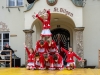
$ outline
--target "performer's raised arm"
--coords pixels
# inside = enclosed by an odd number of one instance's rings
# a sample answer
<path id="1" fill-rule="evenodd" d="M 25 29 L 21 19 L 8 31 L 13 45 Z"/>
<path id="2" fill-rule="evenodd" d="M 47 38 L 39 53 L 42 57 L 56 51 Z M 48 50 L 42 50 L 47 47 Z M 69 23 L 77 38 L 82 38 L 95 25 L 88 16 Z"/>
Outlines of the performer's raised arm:
<path id="1" fill-rule="evenodd" d="M 48 15 L 48 20 L 49 22 L 51 17 L 50 10 L 47 11 Z"/>
<path id="2" fill-rule="evenodd" d="M 43 23 L 43 20 L 37 13 L 36 17 Z"/>
<path id="3" fill-rule="evenodd" d="M 64 51 L 67 55 L 68 52 L 69 51 L 61 47 L 61 51 Z"/>
<path id="4" fill-rule="evenodd" d="M 25 44 L 24 45 L 25 49 L 28 55 L 29 54 L 30 54 L 29 50 Z"/>
<path id="5" fill-rule="evenodd" d="M 80 61 L 82 61 L 82 58 L 80 57 L 75 53 L 74 52 L 74 56 Z"/>

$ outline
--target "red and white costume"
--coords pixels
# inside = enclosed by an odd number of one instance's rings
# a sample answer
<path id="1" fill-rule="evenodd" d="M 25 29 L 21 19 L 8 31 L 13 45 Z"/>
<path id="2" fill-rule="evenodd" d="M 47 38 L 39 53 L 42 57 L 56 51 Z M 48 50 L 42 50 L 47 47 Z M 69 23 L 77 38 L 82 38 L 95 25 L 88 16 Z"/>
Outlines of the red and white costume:
<path id="1" fill-rule="evenodd" d="M 62 56 L 58 53 L 56 53 L 56 54 L 58 58 L 58 60 L 57 61 L 53 61 L 54 67 L 56 69 L 62 69 L 64 67 L 63 64 L 63 60 Z"/>
<path id="2" fill-rule="evenodd" d="M 36 16 L 43 24 L 43 29 L 41 33 L 41 36 L 51 36 L 50 27 L 50 18 L 51 16 L 50 11 L 47 11 L 48 15 L 48 19 L 46 20 L 44 20 L 40 17 L 39 17 L 38 13 Z"/>
<path id="3" fill-rule="evenodd" d="M 44 55 L 42 54 L 47 53 L 47 41 L 46 43 L 45 41 L 43 46 L 41 46 L 40 41 L 41 40 L 37 41 L 36 46 L 35 53 L 39 53 L 39 55 Z"/>
<path id="4" fill-rule="evenodd" d="M 52 56 L 50 55 L 48 55 L 48 62 L 47 60 L 46 62 L 44 58 L 44 63 L 46 69 L 49 69 L 50 68 L 50 64 L 52 60 Z"/>
<path id="5" fill-rule="evenodd" d="M 53 39 L 50 45 L 48 43 L 48 50 L 49 54 L 53 55 L 54 54 L 57 52 L 58 52 L 58 51 L 55 41 L 54 43 Z"/>
<path id="6" fill-rule="evenodd" d="M 70 67 L 70 64 L 74 64 L 74 69 L 76 67 L 75 64 L 73 57 L 75 56 L 80 62 L 82 59 L 83 58 L 81 58 L 76 54 L 73 52 L 71 52 L 63 48 L 60 49 L 65 52 L 67 56 L 66 63 L 67 61 L 67 67 L 66 65 L 67 68 Z"/>
<path id="7" fill-rule="evenodd" d="M 56 61 L 52 58 L 54 57 L 51 58 L 50 63 L 50 69 L 59 69 L 59 70 L 63 69 L 64 65 L 63 67 L 63 60 L 62 56 L 58 53 L 56 53 L 56 54 L 58 58 L 58 60 Z"/>
<path id="8" fill-rule="evenodd" d="M 27 66 L 32 67 L 30 68 L 35 68 L 35 63 L 34 54 L 35 56 L 34 52 L 32 53 L 31 54 L 26 46 L 25 48 L 28 55 L 28 62 Z"/>
<path id="9" fill-rule="evenodd" d="M 44 67 L 45 69 L 44 62 L 43 58 L 44 60 L 43 56 L 40 55 L 39 59 L 35 59 L 35 68 L 38 69 L 44 69 Z"/>

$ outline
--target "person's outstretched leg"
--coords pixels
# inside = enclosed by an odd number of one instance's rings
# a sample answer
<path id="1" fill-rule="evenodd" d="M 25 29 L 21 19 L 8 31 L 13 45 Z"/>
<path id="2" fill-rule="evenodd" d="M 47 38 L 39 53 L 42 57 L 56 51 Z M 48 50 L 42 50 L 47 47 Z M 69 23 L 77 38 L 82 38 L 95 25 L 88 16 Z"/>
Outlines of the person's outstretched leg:
<path id="1" fill-rule="evenodd" d="M 29 70 L 30 70 L 30 66 L 27 65 L 26 69 Z"/>

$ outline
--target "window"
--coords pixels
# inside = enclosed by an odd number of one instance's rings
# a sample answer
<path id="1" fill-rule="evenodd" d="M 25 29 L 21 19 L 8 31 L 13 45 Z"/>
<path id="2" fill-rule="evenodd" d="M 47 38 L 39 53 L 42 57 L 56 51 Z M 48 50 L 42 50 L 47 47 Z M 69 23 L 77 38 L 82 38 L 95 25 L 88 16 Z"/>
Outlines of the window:
<path id="1" fill-rule="evenodd" d="M 23 0 L 7 0 L 8 4 L 8 7 L 14 7 L 19 6 L 23 6 Z"/>
<path id="2" fill-rule="evenodd" d="M 23 0 L 17 0 L 17 6 L 22 6 L 23 4 Z"/>
<path id="3" fill-rule="evenodd" d="M 9 45 L 9 33 L 0 33 L 0 50 L 3 50 L 3 47 L 8 43 Z"/>

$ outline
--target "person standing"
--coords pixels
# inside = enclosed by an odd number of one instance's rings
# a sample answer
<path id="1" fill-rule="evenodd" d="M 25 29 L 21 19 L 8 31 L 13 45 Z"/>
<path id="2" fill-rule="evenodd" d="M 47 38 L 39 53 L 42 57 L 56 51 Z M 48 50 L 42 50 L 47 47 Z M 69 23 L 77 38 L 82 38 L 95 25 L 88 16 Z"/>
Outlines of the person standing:
<path id="1" fill-rule="evenodd" d="M 64 47 L 64 45 L 62 41 L 61 40 L 61 35 L 59 33 L 57 36 L 56 46 L 57 44 L 58 51 L 60 55 L 64 58 L 65 58 L 65 56 L 64 52 L 61 51 L 61 47 Z"/>
<path id="2" fill-rule="evenodd" d="M 36 16 L 42 23 L 43 24 L 43 28 L 41 34 L 41 39 L 45 38 L 46 37 L 51 37 L 52 35 L 50 30 L 51 26 L 50 25 L 50 21 L 51 15 L 50 10 L 43 9 L 47 12 L 43 15 L 43 18 L 41 18 L 37 13 Z"/>

